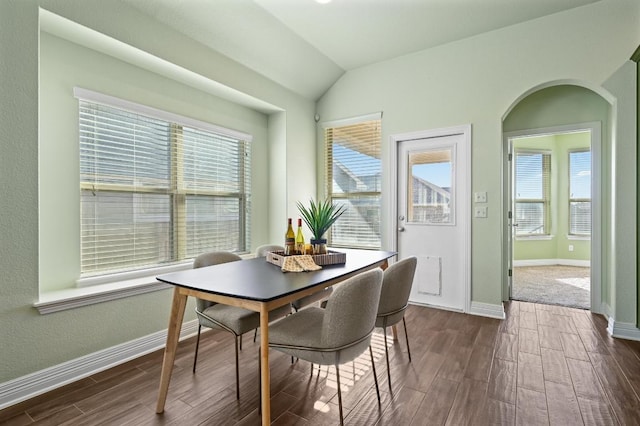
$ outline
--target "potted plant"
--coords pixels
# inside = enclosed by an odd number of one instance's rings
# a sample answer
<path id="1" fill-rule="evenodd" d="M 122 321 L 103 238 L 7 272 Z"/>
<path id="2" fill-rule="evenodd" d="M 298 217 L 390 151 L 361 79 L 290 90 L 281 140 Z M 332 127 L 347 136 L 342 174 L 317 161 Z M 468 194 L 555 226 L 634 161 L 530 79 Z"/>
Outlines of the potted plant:
<path id="1" fill-rule="evenodd" d="M 335 205 L 328 199 L 316 202 L 310 198 L 310 203 L 308 208 L 303 205 L 299 202 L 297 202 L 298 209 L 303 219 L 313 235 L 311 242 L 314 254 L 326 254 L 326 241 L 325 234 L 331 226 L 346 210 L 346 206 L 342 205 L 341 206 Z"/>

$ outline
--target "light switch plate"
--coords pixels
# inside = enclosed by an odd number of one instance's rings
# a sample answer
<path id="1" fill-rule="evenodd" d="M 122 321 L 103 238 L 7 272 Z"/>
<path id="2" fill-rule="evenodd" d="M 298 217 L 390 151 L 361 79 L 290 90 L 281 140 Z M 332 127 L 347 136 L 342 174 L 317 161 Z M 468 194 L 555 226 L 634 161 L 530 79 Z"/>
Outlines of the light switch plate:
<path id="1" fill-rule="evenodd" d="M 485 206 L 476 206 L 474 209 L 474 217 L 477 218 L 487 218 L 487 207 Z"/>
<path id="2" fill-rule="evenodd" d="M 485 191 L 481 191 L 479 192 L 475 192 L 474 197 L 474 201 L 477 203 L 486 203 L 487 201 L 487 192 Z"/>

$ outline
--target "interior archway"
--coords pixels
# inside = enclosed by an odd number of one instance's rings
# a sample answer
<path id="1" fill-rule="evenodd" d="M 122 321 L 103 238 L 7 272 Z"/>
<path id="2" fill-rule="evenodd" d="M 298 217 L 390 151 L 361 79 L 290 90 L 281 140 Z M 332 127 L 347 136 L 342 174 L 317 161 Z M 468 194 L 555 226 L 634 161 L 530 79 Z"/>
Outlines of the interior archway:
<path id="1" fill-rule="evenodd" d="M 602 286 L 603 262 L 602 258 L 603 238 L 609 235 L 610 217 L 602 215 L 603 206 L 612 204 L 608 163 L 609 165 L 612 157 L 612 118 L 615 112 L 615 99 L 605 89 L 588 87 L 569 80 L 542 84 L 526 92 L 511 105 L 503 119 L 503 151 L 504 155 L 503 192 L 503 203 L 505 211 L 503 258 L 507 267 L 504 274 L 503 299 L 508 300 L 512 291 L 512 275 L 514 264 L 514 243 L 538 245 L 538 250 L 529 255 L 533 264 L 564 263 L 586 259 L 576 259 L 575 253 L 567 251 L 585 243 L 584 238 L 576 238 L 561 224 L 571 220 L 566 212 L 569 202 L 558 195 L 562 192 L 557 184 L 546 202 L 545 212 L 555 211 L 553 217 L 549 212 L 549 223 L 545 231 L 539 235 L 526 235 L 517 242 L 513 226 L 517 224 L 513 188 L 513 141 L 517 138 L 539 138 L 548 137 L 555 138 L 559 135 L 584 131 L 591 131 L 592 169 L 591 188 L 592 193 L 591 232 L 589 238 L 589 256 L 588 263 L 591 268 L 589 275 L 589 306 L 593 312 L 602 312 L 601 304 L 610 300 L 610 288 Z M 553 253 L 539 251 L 542 246 L 557 248 Z M 561 162 L 555 159 L 556 174 L 562 174 L 559 166 Z M 558 211 L 565 211 L 559 216 Z"/>

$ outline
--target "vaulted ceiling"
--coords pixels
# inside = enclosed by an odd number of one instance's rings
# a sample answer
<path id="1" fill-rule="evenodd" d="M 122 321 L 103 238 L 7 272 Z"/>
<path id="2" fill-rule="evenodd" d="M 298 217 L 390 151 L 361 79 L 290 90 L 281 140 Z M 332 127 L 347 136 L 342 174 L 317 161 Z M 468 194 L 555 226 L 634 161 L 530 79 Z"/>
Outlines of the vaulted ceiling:
<path id="1" fill-rule="evenodd" d="M 120 0 L 203 44 L 208 46 L 306 98 L 316 100 L 346 71 L 422 50 L 595 2 L 599 0 L 333 0 L 326 4 L 320 4 L 314 0 Z"/>

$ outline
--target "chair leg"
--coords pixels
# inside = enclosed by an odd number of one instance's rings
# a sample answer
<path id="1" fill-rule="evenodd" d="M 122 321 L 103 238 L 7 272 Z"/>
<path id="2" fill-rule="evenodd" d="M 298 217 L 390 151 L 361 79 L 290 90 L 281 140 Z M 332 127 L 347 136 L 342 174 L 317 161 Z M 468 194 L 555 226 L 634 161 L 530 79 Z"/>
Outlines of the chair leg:
<path id="1" fill-rule="evenodd" d="M 238 336 L 235 336 L 235 353 L 236 383 L 236 392 L 237 398 L 239 401 L 240 396 L 239 387 L 239 365 L 238 344 Z M 241 341 L 241 335 L 240 337 L 240 343 Z"/>
<path id="2" fill-rule="evenodd" d="M 377 375 L 373 353 L 371 345 L 370 344 L 369 349 L 371 360 L 372 368 L 374 379 L 376 390 L 378 402 L 379 406 L 381 402 L 379 388 L 377 379 Z"/>
<path id="3" fill-rule="evenodd" d="M 194 357 L 194 361 L 192 371 L 194 375 L 196 371 L 196 366 L 198 353 L 199 345 L 201 330 L 201 325 L 199 324 L 198 328 L 196 344 Z"/>
<path id="4" fill-rule="evenodd" d="M 257 331 L 258 329 L 257 327 L 254 331 L 254 334 L 253 341 L 255 344 L 257 336 Z"/>
<path id="5" fill-rule="evenodd" d="M 339 365 L 337 364 L 335 365 L 336 369 L 336 376 L 338 392 L 339 405 L 340 421 L 340 425 L 342 426 L 343 424 L 343 411 L 341 393 L 340 377 L 339 372 Z"/>
<path id="6" fill-rule="evenodd" d="M 258 396 L 259 394 L 258 403 L 258 415 L 261 415 L 261 395 L 262 397 L 261 390 L 262 392 L 261 383 L 261 352 L 259 347 L 258 350 Z"/>
<path id="7" fill-rule="evenodd" d="M 385 352 L 387 369 L 388 381 L 389 389 L 392 390 L 391 385 L 390 367 L 389 363 L 389 359 L 387 342 L 387 338 L 386 327 L 383 327 L 384 336 L 384 340 Z"/>
<path id="8" fill-rule="evenodd" d="M 403 321 L 405 333 L 407 347 L 409 360 L 410 362 L 412 361 L 411 356 L 410 348 L 409 344 L 409 340 L 407 330 L 406 322 L 404 317 L 403 316 Z"/>

